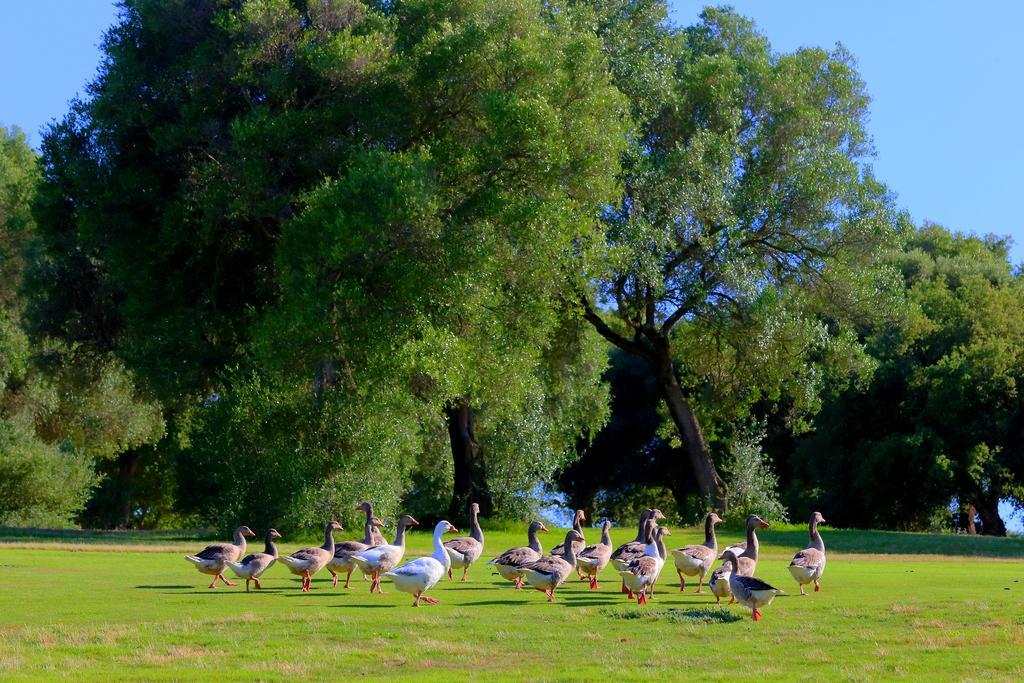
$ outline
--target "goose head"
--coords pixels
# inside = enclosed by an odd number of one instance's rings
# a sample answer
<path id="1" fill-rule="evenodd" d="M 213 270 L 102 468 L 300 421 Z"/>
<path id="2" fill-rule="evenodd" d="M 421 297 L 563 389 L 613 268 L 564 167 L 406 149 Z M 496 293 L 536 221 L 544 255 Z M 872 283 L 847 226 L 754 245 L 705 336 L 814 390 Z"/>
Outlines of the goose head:
<path id="1" fill-rule="evenodd" d="M 478 503 L 474 502 L 470 504 L 470 513 L 479 515 L 480 513 L 480 507 Z"/>
<path id="2" fill-rule="evenodd" d="M 445 520 L 441 520 L 435 527 L 435 532 L 446 533 L 458 532 L 457 528 L 449 522 Z"/>
<path id="3" fill-rule="evenodd" d="M 738 561 L 736 553 L 730 549 L 726 549 L 719 557 L 720 560 L 722 560 L 734 570 Z"/>
<path id="4" fill-rule="evenodd" d="M 666 519 L 665 515 L 658 509 L 652 509 L 651 519 L 656 520 L 662 520 Z"/>
<path id="5" fill-rule="evenodd" d="M 750 529 L 760 527 L 767 527 L 771 526 L 758 515 L 750 515 L 747 520 L 747 528 Z"/>
<path id="6" fill-rule="evenodd" d="M 529 531 L 534 533 L 539 532 L 548 532 L 548 530 L 544 524 L 538 521 L 532 521 L 529 527 Z"/>
<path id="7" fill-rule="evenodd" d="M 336 531 L 342 531 L 344 530 L 341 524 L 336 521 L 332 520 L 325 525 L 325 531 L 331 530 Z"/>
<path id="8" fill-rule="evenodd" d="M 268 540 L 280 539 L 282 536 L 276 529 L 270 528 L 267 532 L 266 536 Z"/>
<path id="9" fill-rule="evenodd" d="M 410 515 L 405 514 L 401 516 L 398 522 L 398 526 L 418 526 L 419 522 L 414 518 Z"/>
<path id="10" fill-rule="evenodd" d="M 708 515 L 708 520 L 710 524 L 715 525 L 722 522 L 720 516 L 713 512 Z"/>
<path id="11" fill-rule="evenodd" d="M 355 506 L 355 509 L 361 511 L 372 514 L 372 507 L 371 503 L 367 502 L 361 502 Z"/>
<path id="12" fill-rule="evenodd" d="M 375 516 L 371 516 L 370 520 L 370 524 L 375 527 L 380 528 L 384 528 L 385 524 L 381 519 Z"/>
<path id="13" fill-rule="evenodd" d="M 811 516 L 811 522 L 815 524 L 819 523 L 824 524 L 827 522 L 820 512 L 814 511 Z"/>
<path id="14" fill-rule="evenodd" d="M 247 526 L 243 525 L 236 528 L 235 533 L 236 534 L 247 537 L 254 537 L 257 535 Z"/>

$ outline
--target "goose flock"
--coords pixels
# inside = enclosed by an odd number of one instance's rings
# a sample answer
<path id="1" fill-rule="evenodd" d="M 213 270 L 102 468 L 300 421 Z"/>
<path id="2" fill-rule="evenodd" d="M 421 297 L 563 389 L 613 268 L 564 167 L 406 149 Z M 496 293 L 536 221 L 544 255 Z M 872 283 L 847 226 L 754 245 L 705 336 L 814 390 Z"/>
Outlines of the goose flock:
<path id="1" fill-rule="evenodd" d="M 680 591 L 686 591 L 686 577 L 697 577 L 697 593 L 703 593 L 705 580 L 718 605 L 724 597 L 749 609 L 755 622 L 762 618 L 761 610 L 783 591 L 756 577 L 759 546 L 756 530 L 770 525 L 756 514 L 746 520 L 746 539 L 719 552 L 715 526 L 723 520 L 714 512 L 705 516 L 704 543 L 687 545 L 667 552 L 665 538 L 672 535 L 668 528 L 657 523 L 666 517 L 658 510 L 650 507 L 640 514 L 636 538 L 613 549 L 609 521 L 604 521 L 600 543 L 587 546 L 584 534 L 585 512 L 578 509 L 564 540 L 545 555 L 537 534 L 549 530 L 538 520 L 527 526 L 527 545 L 510 548 L 486 563 L 518 590 L 527 584 L 546 595 L 549 602 L 555 601 L 555 592 L 574 572 L 594 590 L 599 590 L 598 575 L 610 563 L 621 578 L 621 591 L 642 606 L 652 597 L 661 570 L 671 555 L 679 580 Z M 216 588 L 218 579 L 228 586 L 237 586 L 223 577 L 226 568 L 245 581 L 247 593 L 252 582 L 260 590 L 260 577 L 279 560 L 292 573 L 301 577 L 301 591 L 310 592 L 312 577 L 325 567 L 331 574 L 336 589 L 341 572 L 347 575 L 343 587 L 349 588 L 352 573 L 358 569 L 370 585 L 370 593 L 383 594 L 381 578 L 388 577 L 396 589 L 414 596 L 413 607 L 439 602 L 425 594 L 445 576 L 455 581 L 453 570 L 462 569 L 461 582 L 467 581 L 468 569 L 484 554 L 484 535 L 479 523 L 479 504 L 470 504 L 470 535 L 443 541 L 444 534 L 459 532 L 449 521 L 439 521 L 433 529 L 433 554 L 404 562 L 406 530 L 419 524 L 411 515 L 400 516 L 394 541 L 389 545 L 379 531 L 384 525 L 367 501 L 356 507 L 365 513 L 364 537 L 359 541 L 335 542 L 334 532 L 344 530 L 338 522 L 330 520 L 324 526 L 324 544 L 280 556 L 275 543 L 282 536 L 274 529 L 266 530 L 264 551 L 246 555 L 247 539 L 256 536 L 247 525 L 235 529 L 232 543 L 213 544 L 185 558 L 201 572 L 214 577 L 208 588 Z M 803 596 L 809 583 L 817 593 L 826 562 L 825 547 L 817 526 L 826 522 L 818 511 L 809 516 L 809 545 L 796 553 L 788 567 Z"/>

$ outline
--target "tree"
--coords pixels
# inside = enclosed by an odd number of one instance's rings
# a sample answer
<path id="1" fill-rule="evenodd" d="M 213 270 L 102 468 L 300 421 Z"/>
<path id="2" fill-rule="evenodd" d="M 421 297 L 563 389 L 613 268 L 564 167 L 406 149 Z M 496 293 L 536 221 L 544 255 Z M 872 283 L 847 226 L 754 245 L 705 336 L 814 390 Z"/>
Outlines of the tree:
<path id="1" fill-rule="evenodd" d="M 889 255 L 902 277 L 907 293 L 907 311 L 902 323 L 868 326 L 862 333 L 879 366 L 871 383 L 838 391 L 828 400 L 816 423 L 816 431 L 801 441 L 795 456 L 802 476 L 792 485 L 834 511 L 839 524 L 919 529 L 927 528 L 937 514 L 948 516 L 948 506 L 955 500 L 965 510 L 969 529 L 977 513 L 983 534 L 1005 535 L 1006 529 L 997 509 L 1001 498 L 1020 503 L 1024 488 L 1024 452 L 1021 440 L 1022 401 L 1020 395 L 1024 357 L 1024 284 L 1010 266 L 1007 239 L 979 238 L 952 233 L 936 225 L 925 225 L 911 234 L 904 248 Z"/>
<path id="2" fill-rule="evenodd" d="M 310 489 L 288 488 L 293 499 L 323 487 L 363 442 L 342 434 L 377 434 L 381 443 L 400 444 L 401 454 L 372 449 L 400 483 L 441 426 L 475 418 L 477 438 L 489 465 L 481 483 L 466 429 L 450 429 L 460 487 L 450 504 L 461 513 L 466 497 L 501 485 L 505 504 L 519 495 L 504 487 L 523 470 L 549 478 L 582 432 L 603 420 L 602 355 L 569 296 L 598 230 L 595 214 L 611 198 L 624 135 L 624 110 L 593 32 L 560 6 L 526 0 L 508 3 L 415 1 L 390 4 L 349 0 L 251 0 L 238 3 L 129 0 L 104 43 L 106 60 L 88 96 L 44 137 L 44 184 L 38 207 L 48 262 L 39 272 L 38 331 L 120 357 L 164 405 L 173 434 L 157 451 L 185 468 L 216 465 L 211 448 L 262 444 L 272 451 L 263 462 L 279 462 L 293 433 L 269 434 L 238 421 L 260 409 L 283 431 L 291 414 L 309 437 Z M 504 442 L 544 446 L 517 469 Z M 233 430 L 224 437 L 195 432 L 216 425 Z M 181 481 L 195 482 L 195 472 L 180 470 Z"/>
<path id="3" fill-rule="evenodd" d="M 159 439 L 163 432 L 163 422 L 158 408 L 137 395 L 130 374 L 114 359 L 93 354 L 48 338 L 31 338 L 23 327 L 26 304 L 23 281 L 29 262 L 37 257 L 36 230 L 30 209 L 40 176 L 35 156 L 20 131 L 0 128 L 0 490 L 0 524 L 66 526 L 81 510 L 98 480 L 93 466 L 128 450 Z"/>
<path id="4" fill-rule="evenodd" d="M 565 13 L 548 13 L 532 2 L 443 5 L 415 2 L 396 7 L 393 63 L 386 86 L 376 86 L 389 143 L 353 157 L 339 174 L 308 195 L 302 211 L 286 227 L 279 250 L 282 302 L 268 313 L 258 344 L 262 364 L 295 374 L 312 367 L 331 368 L 323 400 L 347 401 L 350 420 L 373 414 L 380 396 L 408 395 L 414 399 L 406 415 L 422 424 L 425 445 L 440 428 L 448 432 L 453 466 L 450 514 L 462 514 L 471 498 L 482 496 L 508 513 L 571 456 L 579 433 L 599 426 L 607 410 L 599 378 L 604 360 L 593 333 L 582 323 L 572 303 L 582 252 L 598 234 L 595 212 L 610 197 L 622 136 L 622 103 L 608 81 L 596 39 Z"/>
<path id="5" fill-rule="evenodd" d="M 857 272 L 839 268 L 847 251 L 858 253 L 893 229 L 887 194 L 862 165 L 871 149 L 864 128 L 868 99 L 848 51 L 803 49 L 787 55 L 776 54 L 751 22 L 723 9 L 705 9 L 699 24 L 680 31 L 666 26 L 661 2 L 600 3 L 604 36 L 618 86 L 629 96 L 639 130 L 623 159 L 623 196 L 605 212 L 608 248 L 603 270 L 592 271 L 594 290 L 580 296 L 585 316 L 599 333 L 616 346 L 647 361 L 700 491 L 720 510 L 727 506 L 727 493 L 710 452 L 693 383 L 684 381 L 695 365 L 679 335 L 721 339 L 735 334 L 759 311 L 779 300 L 792 310 L 783 294 L 798 287 L 826 289 L 834 269 L 844 278 Z M 826 336 L 838 330 L 825 325 Z"/>

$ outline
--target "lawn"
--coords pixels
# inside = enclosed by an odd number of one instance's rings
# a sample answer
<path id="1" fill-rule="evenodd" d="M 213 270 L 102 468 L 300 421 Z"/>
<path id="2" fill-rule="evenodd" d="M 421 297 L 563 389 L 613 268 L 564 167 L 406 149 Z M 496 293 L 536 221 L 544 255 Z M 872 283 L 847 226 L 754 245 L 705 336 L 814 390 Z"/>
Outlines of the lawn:
<path id="1" fill-rule="evenodd" d="M 326 571 L 316 577 L 311 594 L 301 594 L 298 580 L 279 565 L 268 570 L 263 591 L 247 594 L 240 588 L 206 589 L 208 581 L 180 557 L 203 546 L 181 534 L 76 534 L 56 536 L 36 532 L 4 533 L 0 541 L 0 677 L 4 679 L 112 679 L 325 680 L 401 678 L 423 680 L 669 680 L 687 678 L 1024 680 L 1024 539 L 992 539 L 822 529 L 830 555 L 821 593 L 801 597 L 785 566 L 795 549 L 805 543 L 806 531 L 791 527 L 764 532 L 758 576 L 788 592 L 766 608 L 762 622 L 754 623 L 745 608 L 717 608 L 708 595 L 680 594 L 671 562 L 664 569 L 654 601 L 644 608 L 620 596 L 614 571 L 606 568 L 599 592 L 573 580 L 558 591 L 555 605 L 535 591 L 515 591 L 481 562 L 472 568 L 468 584 L 444 582 L 430 593 L 442 604 L 412 609 L 410 597 L 384 584 L 387 595 L 370 596 L 367 583 L 354 579 L 352 590 L 332 590 Z M 486 557 L 523 542 L 522 532 L 489 531 Z M 696 542 L 702 536 L 697 529 L 674 529 L 670 547 Z M 426 553 L 431 538 L 423 531 L 411 534 L 409 556 Z M 615 528 L 613 542 L 629 541 L 635 531 Z M 549 546 L 561 538 L 554 532 L 544 538 Z M 738 534 L 721 534 L 721 542 L 738 539 Z M 589 530 L 588 542 L 598 541 L 598 530 Z"/>

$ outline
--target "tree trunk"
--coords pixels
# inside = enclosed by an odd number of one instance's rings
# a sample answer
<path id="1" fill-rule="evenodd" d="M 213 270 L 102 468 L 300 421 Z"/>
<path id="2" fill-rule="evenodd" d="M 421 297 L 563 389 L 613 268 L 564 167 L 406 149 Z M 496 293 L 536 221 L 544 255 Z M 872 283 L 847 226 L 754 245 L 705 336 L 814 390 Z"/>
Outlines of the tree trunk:
<path id="1" fill-rule="evenodd" d="M 961 514 L 963 522 L 963 526 L 969 535 L 977 535 L 977 531 L 975 521 L 976 512 L 975 508 L 972 504 L 961 506 Z"/>
<path id="2" fill-rule="evenodd" d="M 718 473 L 709 451 L 699 422 L 683 392 L 676 378 L 671 359 L 666 346 L 656 356 L 655 367 L 659 389 L 682 441 L 684 450 L 689 460 L 700 491 L 705 498 L 709 499 L 719 513 L 724 514 L 727 510 L 727 500 L 725 484 Z"/>
<path id="3" fill-rule="evenodd" d="M 990 493 L 985 493 L 976 497 L 973 504 L 976 509 L 982 524 L 982 535 L 995 536 L 1005 537 L 1007 533 L 1006 527 L 998 512 L 998 507 L 999 497 Z"/>
<path id="4" fill-rule="evenodd" d="M 126 451 L 119 456 L 118 463 L 118 477 L 120 481 L 120 498 L 117 517 L 116 528 L 123 529 L 130 529 L 132 520 L 132 501 L 135 476 L 138 470 L 140 457 L 136 451 Z"/>
<path id="5" fill-rule="evenodd" d="M 448 513 L 450 519 L 464 519 L 470 502 L 477 502 L 481 509 L 481 515 L 488 516 L 493 512 L 493 503 L 491 495 L 487 488 L 485 467 L 480 449 L 475 439 L 472 410 L 467 401 L 462 398 L 450 403 L 446 411 L 446 417 L 453 460 L 454 479 L 453 492 Z"/>

